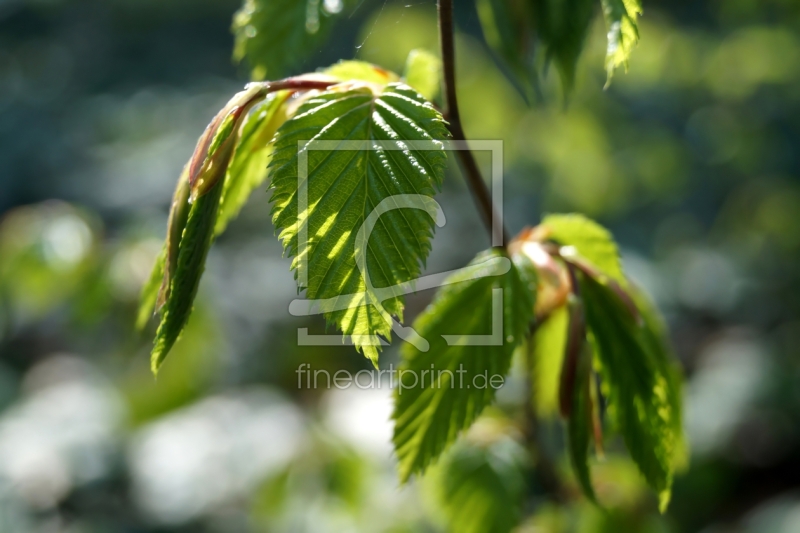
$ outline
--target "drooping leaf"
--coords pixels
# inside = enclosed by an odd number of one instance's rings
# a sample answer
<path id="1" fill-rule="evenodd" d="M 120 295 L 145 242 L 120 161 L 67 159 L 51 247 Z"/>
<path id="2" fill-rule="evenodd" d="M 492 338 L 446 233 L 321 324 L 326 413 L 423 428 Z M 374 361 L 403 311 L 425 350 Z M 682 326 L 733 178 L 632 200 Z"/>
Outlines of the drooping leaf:
<path id="1" fill-rule="evenodd" d="M 559 378 L 566 345 L 568 322 L 568 314 L 566 306 L 562 306 L 554 310 L 550 315 L 537 325 L 531 340 L 533 397 L 537 415 L 544 418 L 552 417 L 558 412 L 559 396 Z"/>
<path id="2" fill-rule="evenodd" d="M 166 259 L 167 249 L 165 245 L 157 257 L 149 278 L 142 287 L 140 294 L 140 300 L 135 327 L 137 331 L 142 331 L 154 314 L 159 292 L 164 275 L 164 271 Z"/>
<path id="3" fill-rule="evenodd" d="M 218 184 L 206 194 L 199 198 L 192 204 L 179 246 L 176 268 L 171 280 L 169 295 L 162 309 L 161 321 L 157 331 L 155 345 L 151 354 L 151 370 L 156 373 L 161 364 L 178 338 L 190 315 L 201 277 L 205 267 L 205 260 L 213 239 L 215 225 L 223 188 L 223 184 Z"/>
<path id="4" fill-rule="evenodd" d="M 233 97 L 213 119 L 199 139 L 192 156 L 179 178 L 170 213 L 164 257 L 163 277 L 157 300 L 157 307 L 162 313 L 151 358 L 151 368 L 155 373 L 179 336 L 189 317 L 205 264 L 205 259 L 212 242 L 226 176 L 232 155 L 239 138 L 241 124 L 251 107 L 266 96 L 264 87 L 251 85 Z"/>
<path id="5" fill-rule="evenodd" d="M 592 411 L 591 388 L 592 361 L 591 350 L 587 342 L 583 339 L 576 368 L 575 383 L 570 397 L 571 407 L 569 416 L 567 420 L 567 434 L 568 454 L 577 480 L 585 496 L 592 501 L 596 501 L 588 461 L 592 430 Z"/>
<path id="6" fill-rule="evenodd" d="M 689 451 L 683 434 L 682 371 L 671 349 L 666 327 L 660 314 L 654 304 L 646 294 L 633 283 L 629 283 L 626 290 L 631 296 L 641 318 L 641 333 L 643 337 L 643 341 L 653 355 L 667 382 L 667 387 L 671 392 L 668 396 L 671 408 L 672 432 L 676 436 L 673 457 L 674 461 L 673 466 L 676 471 L 685 467 L 688 461 Z"/>
<path id="7" fill-rule="evenodd" d="M 595 9 L 595 4 L 593 0 L 537 0 L 532 2 L 534 21 L 538 36 L 544 47 L 547 58 L 554 62 L 560 74 L 565 94 L 570 92 L 574 84 L 576 66 L 585 41 L 591 19 Z"/>
<path id="8" fill-rule="evenodd" d="M 328 321 L 352 338 L 357 349 L 376 363 L 380 344 L 378 335 L 389 338 L 392 327 L 391 315 L 402 317 L 402 284 L 417 278 L 429 251 L 437 205 L 432 198 L 442 179 L 446 157 L 441 140 L 449 135 L 440 114 L 409 87 L 401 84 L 391 84 L 381 89 L 370 86 L 346 84 L 332 88 L 309 99 L 278 131 L 270 167 L 274 225 L 288 255 L 295 257 L 292 264 L 300 289 L 305 289 L 307 298 L 317 300 Z M 298 148 L 298 143 L 312 140 L 323 149 Z M 307 176 L 300 175 L 300 155 L 307 161 Z M 304 193 L 306 204 L 299 206 Z M 308 240 L 299 239 L 304 231 Z"/>
<path id="9" fill-rule="evenodd" d="M 193 200 L 204 194 L 213 187 L 226 175 L 229 164 L 239 139 L 241 126 L 251 108 L 266 97 L 268 89 L 264 84 L 247 84 L 245 89 L 235 94 L 217 114 L 211 121 L 198 141 L 192 156 L 186 166 L 186 170 Z"/>
<path id="10" fill-rule="evenodd" d="M 393 443 L 398 457 L 400 478 L 406 481 L 412 474 L 423 472 L 475 419 L 494 397 L 496 390 L 491 384 L 492 376 L 503 376 L 508 372 L 514 349 L 526 335 L 533 315 L 534 296 L 524 272 L 497 251 L 488 251 L 477 256 L 468 268 L 451 276 L 437 294 L 432 304 L 418 317 L 413 326 L 417 333 L 429 343 L 429 351 L 423 351 L 411 344 L 404 345 L 398 379 L 395 398 Z M 471 340 L 470 335 L 494 336 Z M 500 378 L 495 377 L 495 386 Z"/>
<path id="11" fill-rule="evenodd" d="M 439 57 L 423 49 L 414 49 L 409 54 L 407 58 L 403 77 L 406 83 L 418 92 L 425 98 L 430 101 L 434 100 L 439 93 L 440 89 L 440 83 L 442 72 L 442 63 Z"/>
<path id="12" fill-rule="evenodd" d="M 639 39 L 638 18 L 642 13 L 641 0 L 602 0 L 602 6 L 608 29 L 608 42 L 606 58 L 607 84 L 611 81 L 616 68 L 623 66 L 627 72 L 629 58 Z"/>
<path id="13" fill-rule="evenodd" d="M 267 176 L 267 169 L 272 149 L 270 142 L 278 128 L 286 119 L 285 103 L 290 94 L 288 91 L 279 91 L 270 95 L 266 101 L 260 104 L 248 115 L 243 124 L 240 138 L 236 147 L 226 176 L 220 209 L 215 229 L 215 235 L 222 234 L 230 221 L 236 217 L 254 190 L 263 184 Z"/>
<path id="14" fill-rule="evenodd" d="M 685 449 L 681 431 L 680 383 L 662 333 L 651 320 L 644 319 L 640 324 L 631 314 L 626 304 L 615 291 L 588 276 L 582 276 L 582 293 L 585 303 L 587 320 L 600 365 L 604 392 L 608 400 L 608 413 L 617 430 L 621 433 L 631 455 L 648 483 L 658 493 L 662 512 L 669 501 L 674 470 L 684 455 Z"/>
<path id="15" fill-rule="evenodd" d="M 434 477 L 437 487 L 437 496 L 448 522 L 448 530 L 457 533 L 510 533 L 520 522 L 522 511 L 522 501 L 525 491 L 525 450 L 510 438 L 505 438 L 483 446 L 465 442 L 460 443 L 445 455 L 436 469 Z"/>
<path id="16" fill-rule="evenodd" d="M 582 358 L 586 341 L 586 322 L 581 299 L 571 298 L 569 305 L 569 318 L 567 338 L 559 381 L 559 402 L 561 415 L 566 418 L 570 416 L 573 406 L 573 397 L 579 381 L 579 364 Z"/>
<path id="17" fill-rule="evenodd" d="M 512 80 L 529 103 L 533 100 L 535 88 L 538 83 L 535 62 L 535 45 L 532 9 L 532 2 L 525 0 L 476 0 L 476 6 L 485 40 L 492 50 L 505 65 L 512 75 Z"/>
<path id="18" fill-rule="evenodd" d="M 290 70 L 298 66 L 310 53 L 323 44 L 335 21 L 350 1 L 324 2 L 317 0 L 245 0 L 243 6 L 234 16 L 232 28 L 235 38 L 234 57 L 237 62 L 246 59 L 250 67 L 252 78 L 256 80 L 275 79 L 286 76 Z"/>
<path id="19" fill-rule="evenodd" d="M 623 285 L 627 283 L 623 273 L 618 249 L 610 232 L 592 220 L 579 214 L 556 214 L 546 216 L 540 225 L 545 229 L 547 238 L 565 246 L 570 246 L 574 247 L 579 257 L 583 258 L 605 275 Z"/>

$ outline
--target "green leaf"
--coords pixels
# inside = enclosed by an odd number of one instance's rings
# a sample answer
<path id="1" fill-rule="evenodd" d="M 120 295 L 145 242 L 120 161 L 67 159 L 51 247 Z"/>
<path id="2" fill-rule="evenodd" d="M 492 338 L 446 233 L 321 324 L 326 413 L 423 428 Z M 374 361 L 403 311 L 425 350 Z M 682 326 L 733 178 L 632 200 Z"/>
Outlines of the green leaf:
<path id="1" fill-rule="evenodd" d="M 681 426 L 680 381 L 661 330 L 656 323 L 651 309 L 640 309 L 643 319 L 640 325 L 624 302 L 614 290 L 587 276 L 582 276 L 581 292 L 585 302 L 587 321 L 600 364 L 604 392 L 608 399 L 608 414 L 622 436 L 631 455 L 648 483 L 659 494 L 660 506 L 663 513 L 669 501 L 674 470 L 685 455 Z"/>
<path id="2" fill-rule="evenodd" d="M 343 81 L 359 80 L 384 86 L 399 81 L 399 76 L 393 72 L 387 70 L 367 62 L 351 60 L 344 60 L 322 70 L 323 73 Z"/>
<path id="3" fill-rule="evenodd" d="M 531 3 L 526 0 L 476 0 L 476 6 L 485 40 L 492 50 L 507 67 L 512 75 L 512 79 L 528 102 L 533 100 L 534 90 L 538 83 L 534 58 L 535 42 L 532 22 Z"/>
<path id="4" fill-rule="evenodd" d="M 488 251 L 477 256 L 467 269 L 459 271 L 448 278 L 430 306 L 418 317 L 413 326 L 417 333 L 430 343 L 430 350 L 423 351 L 411 344 L 403 345 L 393 417 L 395 424 L 393 440 L 399 463 L 400 478 L 405 481 L 414 473 L 422 473 L 475 419 L 494 397 L 496 389 L 485 381 L 495 376 L 503 376 L 508 372 L 514 349 L 526 335 L 533 315 L 534 296 L 525 272 L 519 269 L 498 251 Z M 467 335 L 492 335 L 496 337 L 491 341 L 471 342 Z"/>
<path id="5" fill-rule="evenodd" d="M 559 71 L 565 93 L 570 92 L 574 85 L 576 65 L 584 44 L 595 7 L 594 0 L 538 0 L 533 2 L 534 10 L 534 19 L 539 38 L 544 46 L 547 58 L 554 61 Z"/>
<path id="6" fill-rule="evenodd" d="M 608 29 L 608 43 L 606 59 L 607 85 L 611 82 L 615 69 L 622 65 L 627 72 L 629 58 L 639 39 L 638 18 L 642 13 L 641 0 L 602 0 L 602 6 Z"/>
<path id="7" fill-rule="evenodd" d="M 440 92 L 440 83 L 442 72 L 442 63 L 440 58 L 423 49 L 414 49 L 409 54 L 407 58 L 403 77 L 406 83 L 421 94 L 425 98 L 430 101 L 434 100 Z"/>
<path id="8" fill-rule="evenodd" d="M 243 90 L 234 95 L 212 120 L 198 140 L 191 158 L 184 168 L 178 181 L 170 212 L 164 254 L 157 261 L 154 271 L 163 270 L 163 277 L 155 305 L 162 313 L 151 358 L 151 366 L 154 374 L 179 336 L 190 314 L 204 266 L 207 253 L 212 241 L 230 163 L 240 137 L 241 127 L 251 108 L 265 97 L 267 88 L 260 84 L 250 84 Z M 142 306 L 147 307 L 147 301 L 143 300 Z M 158 265 L 163 260 L 163 268 Z M 139 321 L 143 320 L 140 311 Z M 150 296 L 149 287 L 146 296 Z"/>
<path id="9" fill-rule="evenodd" d="M 486 446 L 477 446 L 466 442 L 460 443 L 444 456 L 440 465 L 436 467 L 435 478 L 438 498 L 448 522 L 448 530 L 457 533 L 509 533 L 520 523 L 522 512 L 522 502 L 526 489 L 525 470 L 525 452 L 520 445 L 507 437 Z"/>
<path id="10" fill-rule="evenodd" d="M 623 273 L 618 249 L 610 232 L 595 222 L 579 214 L 555 214 L 546 216 L 540 224 L 547 229 L 547 237 L 563 246 L 573 246 L 579 257 L 587 261 L 602 273 L 624 286 L 628 283 Z"/>
<path id="11" fill-rule="evenodd" d="M 155 373 L 178 338 L 188 320 L 204 269 L 207 252 L 211 245 L 222 192 L 224 185 L 219 183 L 206 194 L 197 199 L 191 206 L 185 228 L 179 244 L 176 268 L 170 283 L 169 295 L 163 308 L 161 322 L 158 328 L 154 347 L 151 354 L 151 369 Z"/>
<path id="12" fill-rule="evenodd" d="M 688 446 L 685 440 L 683 430 L 683 410 L 682 397 L 683 379 L 681 369 L 670 347 L 667 329 L 660 314 L 654 304 L 644 292 L 631 282 L 627 287 L 627 291 L 632 297 L 643 323 L 641 330 L 643 342 L 654 357 L 667 382 L 667 387 L 672 392 L 668 395 L 671 411 L 672 432 L 676 436 L 673 457 L 673 468 L 678 471 L 687 465 L 689 452 Z"/>
<path id="13" fill-rule="evenodd" d="M 164 272 L 167 250 L 166 244 L 157 257 L 149 278 L 142 287 L 140 295 L 140 303 L 137 315 L 135 326 L 138 331 L 143 330 L 154 313 L 159 291 L 164 276 Z"/>
<path id="14" fill-rule="evenodd" d="M 325 6 L 331 4 L 317 0 L 245 0 L 241 9 L 234 15 L 232 29 L 235 37 L 234 58 L 238 62 L 246 58 L 251 70 L 251 75 L 254 80 L 278 79 L 300 64 L 308 55 L 323 44 L 336 18 L 341 15 L 341 11 L 336 13 L 329 13 Z"/>
<path id="15" fill-rule="evenodd" d="M 244 120 L 240 137 L 227 172 L 220 209 L 215 228 L 215 235 L 222 234 L 230 221 L 236 217 L 253 191 L 263 184 L 267 176 L 267 169 L 272 149 L 270 142 L 278 128 L 286 119 L 285 104 L 290 94 L 287 90 L 270 94 L 266 101 L 258 105 Z"/>
<path id="16" fill-rule="evenodd" d="M 592 404 L 591 395 L 592 359 L 590 346 L 584 340 L 582 349 L 579 355 L 575 383 L 571 398 L 571 411 L 567 421 L 567 434 L 568 452 L 573 469 L 580 486 L 585 496 L 592 501 L 597 501 L 592 485 L 588 461 L 592 430 Z"/>
<path id="17" fill-rule="evenodd" d="M 559 379 L 564 352 L 566 348 L 568 321 L 569 315 L 566 306 L 561 306 L 555 310 L 544 320 L 538 324 L 531 339 L 533 394 L 537 415 L 543 418 L 549 418 L 558 413 L 559 399 Z"/>
<path id="18" fill-rule="evenodd" d="M 393 83 L 379 90 L 371 86 L 343 84 L 312 97 L 278 130 L 270 168 L 274 224 L 287 254 L 295 258 L 292 264 L 301 290 L 305 288 L 307 298 L 317 300 L 328 321 L 353 338 L 355 346 L 376 364 L 380 344 L 379 335 L 389 339 L 392 326 L 391 315 L 402 317 L 404 284 L 419 277 L 421 266 L 430 250 L 434 219 L 438 205 L 431 199 L 443 178 L 446 156 L 442 141 L 448 134 L 441 115 L 408 86 Z M 334 146 L 347 148 L 336 150 L 330 148 L 298 151 L 298 141 L 332 141 Z M 298 185 L 298 155 L 307 156 L 308 176 L 302 189 Z M 307 205 L 299 208 L 301 190 L 307 192 Z M 428 143 L 421 148 L 407 145 L 411 141 Z M 344 140 L 356 143 L 357 149 L 339 144 Z M 300 242 L 301 231 L 307 231 L 307 243 Z"/>

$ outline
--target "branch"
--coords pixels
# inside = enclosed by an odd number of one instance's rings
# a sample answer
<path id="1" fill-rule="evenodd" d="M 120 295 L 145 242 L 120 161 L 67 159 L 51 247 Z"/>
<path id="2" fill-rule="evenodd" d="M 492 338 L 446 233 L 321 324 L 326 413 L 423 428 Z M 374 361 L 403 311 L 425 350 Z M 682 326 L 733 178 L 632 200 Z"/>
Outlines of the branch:
<path id="1" fill-rule="evenodd" d="M 445 117 L 449 123 L 449 128 L 454 140 L 466 143 L 466 139 L 461 122 L 456 93 L 455 68 L 455 51 L 453 21 L 453 0 L 438 0 L 440 44 L 443 63 L 445 106 Z M 484 223 L 492 238 L 492 243 L 501 242 L 504 248 L 509 239 L 509 235 L 502 223 L 500 215 L 494 208 L 489 191 L 481 175 L 472 151 L 467 149 L 457 151 L 461 166 L 474 201 Z"/>

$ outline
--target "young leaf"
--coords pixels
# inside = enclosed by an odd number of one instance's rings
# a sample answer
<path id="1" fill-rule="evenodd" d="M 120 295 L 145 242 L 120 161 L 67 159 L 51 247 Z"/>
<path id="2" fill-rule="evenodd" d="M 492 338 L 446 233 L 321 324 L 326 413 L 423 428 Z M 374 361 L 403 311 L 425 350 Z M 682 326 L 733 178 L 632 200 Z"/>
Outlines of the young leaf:
<path id="1" fill-rule="evenodd" d="M 218 184 L 206 194 L 197 199 L 191 206 L 185 228 L 179 244 L 176 268 L 170 282 L 169 296 L 162 310 L 161 322 L 158 328 L 154 347 L 151 354 L 151 368 L 155 374 L 179 336 L 189 317 L 205 265 L 206 256 L 211 244 L 222 192 L 224 184 Z"/>
<path id="2" fill-rule="evenodd" d="M 316 0 L 245 0 L 243 6 L 234 16 L 232 28 L 235 37 L 234 58 L 238 62 L 246 58 L 251 69 L 251 77 L 257 81 L 267 78 L 276 79 L 287 74 L 290 69 L 295 67 L 324 42 L 337 16 L 349 1 L 329 3 Z M 330 8 L 333 6 L 338 7 L 338 11 Z"/>
<path id="3" fill-rule="evenodd" d="M 545 230 L 547 238 L 557 242 L 561 245 L 574 247 L 577 255 L 587 261 L 602 273 L 621 284 L 625 285 L 627 282 L 623 273 L 618 249 L 610 232 L 592 220 L 578 214 L 547 215 L 540 225 Z"/>
<path id="4" fill-rule="evenodd" d="M 437 466 L 434 478 L 440 503 L 448 522 L 448 530 L 457 533 L 510 533 L 520 522 L 525 486 L 525 451 L 513 440 L 506 438 L 487 445 L 481 446 L 464 442 L 457 445 L 443 457 L 441 464 Z"/>
<path id="5" fill-rule="evenodd" d="M 565 305 L 557 308 L 538 324 L 531 339 L 532 361 L 532 387 L 537 415 L 544 418 L 552 417 L 558 412 L 559 398 L 559 378 L 564 354 L 566 347 L 568 320 L 569 316 Z"/>
<path id="6" fill-rule="evenodd" d="M 533 2 L 534 10 L 534 19 L 538 36 L 545 48 L 547 57 L 555 62 L 561 76 L 562 84 L 565 93 L 570 92 L 574 84 L 576 66 L 586 37 L 595 6 L 594 0 L 540 0 Z"/>
<path id="7" fill-rule="evenodd" d="M 267 100 L 254 109 L 244 120 L 240 137 L 227 172 L 220 209 L 215 228 L 215 235 L 220 235 L 232 219 L 236 217 L 253 191 L 263 184 L 267 176 L 267 169 L 272 148 L 270 142 L 278 128 L 286 119 L 285 104 L 290 94 L 287 90 L 270 94 Z"/>
<path id="8" fill-rule="evenodd" d="M 322 71 L 325 75 L 333 77 L 341 81 L 348 81 L 355 80 L 368 82 L 383 86 L 399 81 L 399 76 L 393 72 L 387 70 L 367 62 L 351 60 L 343 60 L 327 68 Z"/>
<path id="9" fill-rule="evenodd" d="M 534 90 L 538 83 L 534 61 L 534 28 L 532 24 L 531 2 L 527 0 L 476 0 L 476 6 L 485 40 L 492 50 L 507 67 L 512 75 L 512 80 L 529 103 L 533 100 Z"/>
<path id="10" fill-rule="evenodd" d="M 403 77 L 406 83 L 421 94 L 425 98 L 430 101 L 434 100 L 440 90 L 440 83 L 442 72 L 442 62 L 438 57 L 422 49 L 414 49 L 408 54 Z"/>
<path id="11" fill-rule="evenodd" d="M 608 29 L 608 43 L 606 59 L 607 85 L 611 82 L 615 69 L 623 65 L 627 72 L 628 61 L 633 49 L 639 40 L 638 18 L 642 13 L 641 0 L 602 0 L 602 6 Z"/>
<path id="12" fill-rule="evenodd" d="M 592 408 L 591 391 L 592 363 L 591 350 L 587 342 L 583 339 L 576 367 L 575 383 L 569 400 L 571 404 L 569 416 L 567 420 L 567 432 L 568 452 L 575 475 L 584 494 L 590 501 L 597 501 L 592 485 L 588 457 L 592 431 Z"/>
<path id="13" fill-rule="evenodd" d="M 319 299 L 327 320 L 353 339 L 355 346 L 375 363 L 380 345 L 376 335 L 389 338 L 392 325 L 390 315 L 402 316 L 403 302 L 400 290 L 389 289 L 390 296 L 380 296 L 376 289 L 396 287 L 417 278 L 429 251 L 434 221 L 430 207 L 435 190 L 441 184 L 446 158 L 442 141 L 448 134 L 441 115 L 408 86 L 393 83 L 383 88 L 349 84 L 335 87 L 311 98 L 278 130 L 270 168 L 274 224 L 288 254 L 295 257 L 292 265 L 300 285 L 309 299 Z M 298 144 L 309 140 L 334 142 L 321 149 L 299 151 Z M 298 183 L 300 154 L 306 159 L 308 175 Z M 410 205 L 404 200 L 410 197 L 419 200 L 418 205 Z M 301 191 L 307 196 L 305 205 L 300 207 Z M 307 242 L 300 242 L 302 231 L 307 231 Z"/>
<path id="14" fill-rule="evenodd" d="M 608 414 L 623 437 L 630 453 L 648 483 L 659 495 L 660 507 L 663 512 L 669 502 L 673 473 L 685 450 L 681 433 L 680 388 L 678 376 L 671 362 L 662 332 L 657 329 L 649 309 L 643 324 L 639 324 L 631 314 L 626 304 L 615 291 L 588 276 L 582 276 L 582 294 L 585 303 L 587 320 L 596 349 L 605 391 L 608 401 Z"/>
<path id="15" fill-rule="evenodd" d="M 184 168 L 177 185 L 169 218 L 163 270 L 164 274 L 156 305 L 162 312 L 161 322 L 157 331 L 155 345 L 151 354 L 151 367 L 155 373 L 181 332 L 189 317 L 205 263 L 206 256 L 212 241 L 228 166 L 238 140 L 241 123 L 252 106 L 265 96 L 264 87 L 251 84 L 232 98 L 212 120 L 198 140 L 193 155 Z"/>
<path id="16" fill-rule="evenodd" d="M 400 478 L 405 481 L 414 473 L 422 473 L 456 438 L 460 432 L 468 427 L 494 397 L 496 390 L 487 380 L 508 373 L 514 349 L 526 335 L 533 315 L 534 296 L 526 272 L 519 269 L 498 251 L 488 251 L 477 256 L 470 265 L 485 272 L 462 271 L 451 276 L 437 294 L 433 302 L 414 322 L 413 328 L 430 343 L 430 351 L 424 352 L 410 344 L 404 344 L 395 397 L 393 443 L 398 456 Z M 473 342 L 467 335 L 495 335 L 494 340 L 483 339 Z"/>

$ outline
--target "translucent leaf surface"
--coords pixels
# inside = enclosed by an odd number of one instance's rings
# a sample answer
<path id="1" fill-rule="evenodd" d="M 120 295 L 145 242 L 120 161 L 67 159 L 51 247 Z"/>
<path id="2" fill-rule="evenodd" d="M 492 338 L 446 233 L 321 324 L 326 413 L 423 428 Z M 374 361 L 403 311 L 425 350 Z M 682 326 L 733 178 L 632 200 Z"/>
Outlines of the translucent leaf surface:
<path id="1" fill-rule="evenodd" d="M 373 362 L 377 362 L 380 338 L 389 338 L 394 316 L 402 318 L 404 285 L 418 277 L 429 249 L 438 207 L 432 198 L 442 179 L 446 158 L 442 141 L 448 133 L 440 114 L 416 92 L 401 83 L 382 87 L 346 84 L 309 98 L 278 131 L 271 167 L 273 221 L 287 254 L 294 257 L 293 265 L 299 286 L 321 311 Z M 304 143 L 314 141 L 311 149 Z"/>
<path id="2" fill-rule="evenodd" d="M 608 399 L 608 412 L 614 424 L 623 437 L 630 453 L 648 483 L 659 495 L 661 510 L 665 509 L 669 501 L 673 472 L 685 455 L 681 426 L 680 380 L 661 331 L 651 310 L 639 308 L 644 320 L 637 322 L 626 305 L 612 289 L 584 275 L 582 286 L 588 324 L 600 363 L 604 392 Z"/>
<path id="3" fill-rule="evenodd" d="M 421 473 L 454 441 L 460 432 L 468 427 L 494 397 L 496 389 L 509 369 L 514 349 L 526 335 L 533 315 L 533 294 L 524 273 L 498 252 L 492 251 L 478 255 L 468 269 L 451 276 L 437 294 L 432 304 L 414 322 L 413 327 L 431 346 L 425 352 L 410 344 L 404 346 L 395 397 L 395 425 L 393 441 L 399 461 L 400 478 L 405 480 L 415 473 Z"/>
<path id="4" fill-rule="evenodd" d="M 553 417 L 558 411 L 559 396 L 558 387 L 562 362 L 566 344 L 568 321 L 568 314 L 566 306 L 562 306 L 553 311 L 547 318 L 537 325 L 531 340 L 533 384 L 533 393 L 537 414 L 542 417 Z"/>
<path id="5" fill-rule="evenodd" d="M 565 246 L 572 246 L 580 257 L 589 262 L 603 274 L 622 284 L 626 283 L 621 264 L 618 248 L 610 232 L 592 220 L 579 214 L 560 214 L 556 215 L 549 215 L 544 218 L 541 225 L 547 229 L 547 238 Z"/>
<path id="6" fill-rule="evenodd" d="M 406 83 L 417 91 L 424 97 L 429 100 L 434 100 L 439 93 L 442 73 L 442 62 L 438 57 L 427 51 L 422 49 L 415 49 L 410 52 L 407 58 L 404 74 L 404 78 Z"/>
<path id="7" fill-rule="evenodd" d="M 629 59 L 633 49 L 639 40 L 638 19 L 642 12 L 641 0 L 602 0 L 602 6 L 608 29 L 608 42 L 606 58 L 606 67 L 609 83 L 613 76 L 615 69 L 622 65 L 627 71 Z"/>
<path id="8" fill-rule="evenodd" d="M 242 132 L 227 172 L 220 209 L 215 228 L 215 235 L 221 234 L 232 219 L 236 217 L 254 190 L 263 184 L 267 176 L 267 169 L 272 149 L 270 142 L 278 128 L 286 118 L 285 104 L 289 95 L 288 91 L 281 91 L 270 95 L 266 101 L 258 105 L 246 118 L 242 126 Z"/>

